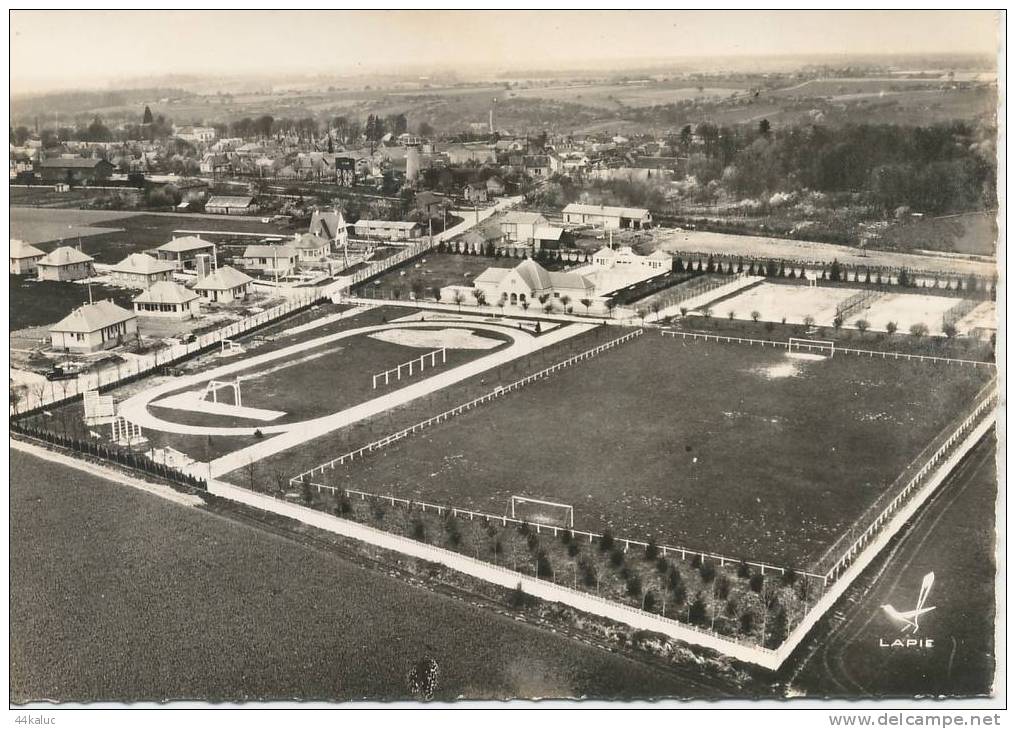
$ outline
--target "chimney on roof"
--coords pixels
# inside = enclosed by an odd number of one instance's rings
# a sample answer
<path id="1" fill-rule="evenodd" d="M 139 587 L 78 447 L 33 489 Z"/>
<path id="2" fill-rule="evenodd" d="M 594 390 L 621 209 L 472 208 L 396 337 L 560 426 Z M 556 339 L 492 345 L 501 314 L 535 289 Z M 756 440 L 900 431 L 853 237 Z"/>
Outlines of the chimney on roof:
<path id="1" fill-rule="evenodd" d="M 210 275 L 212 270 L 211 263 L 211 256 L 206 253 L 201 253 L 196 255 L 195 260 L 196 270 L 199 281 L 204 278 Z"/>

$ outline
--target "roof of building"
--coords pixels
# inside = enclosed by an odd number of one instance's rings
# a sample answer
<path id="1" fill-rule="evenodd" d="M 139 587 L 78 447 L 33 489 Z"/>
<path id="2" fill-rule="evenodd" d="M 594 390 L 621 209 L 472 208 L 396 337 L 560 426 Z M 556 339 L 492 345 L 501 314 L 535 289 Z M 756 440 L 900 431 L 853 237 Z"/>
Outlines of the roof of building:
<path id="1" fill-rule="evenodd" d="M 219 268 L 213 273 L 197 282 L 194 286 L 194 290 L 227 290 L 239 287 L 248 284 L 254 280 L 251 277 L 244 273 L 230 266 L 224 266 Z"/>
<path id="2" fill-rule="evenodd" d="M 380 229 L 389 228 L 410 230 L 414 228 L 419 227 L 419 223 L 412 221 L 369 220 L 361 220 L 354 224 L 354 227 L 359 227 Z"/>
<path id="3" fill-rule="evenodd" d="M 650 254 L 647 258 L 654 260 L 661 260 L 672 261 L 672 255 L 661 250 L 657 250 Z"/>
<path id="4" fill-rule="evenodd" d="M 613 257 L 616 255 L 614 250 L 608 246 L 605 246 L 595 252 L 594 254 L 594 258 Z"/>
<path id="5" fill-rule="evenodd" d="M 482 272 L 474 279 L 474 283 L 488 283 L 495 284 L 500 282 L 510 271 L 510 269 L 504 268 L 498 268 L 492 267 L 486 269 Z"/>
<path id="6" fill-rule="evenodd" d="M 513 211 L 504 216 L 501 222 L 512 224 L 536 224 L 549 222 L 539 213 L 531 212 Z"/>
<path id="7" fill-rule="evenodd" d="M 74 248 L 67 246 L 61 246 L 52 251 L 39 261 L 39 265 L 63 266 L 91 262 L 95 259 Z"/>
<path id="8" fill-rule="evenodd" d="M 424 206 L 447 203 L 447 199 L 443 196 L 427 191 L 417 193 L 415 200 L 417 207 Z"/>
<path id="9" fill-rule="evenodd" d="M 60 157 L 40 160 L 38 163 L 40 167 L 47 168 L 79 168 L 84 169 L 93 168 L 102 163 L 110 164 L 101 158 L 82 158 L 78 157 L 72 158 L 64 158 Z"/>
<path id="10" fill-rule="evenodd" d="M 137 318 L 135 314 L 120 307 L 108 300 L 104 300 L 83 305 L 74 310 L 66 317 L 49 328 L 53 332 L 91 333 L 116 324 Z"/>
<path id="11" fill-rule="evenodd" d="M 21 240 L 12 238 L 10 241 L 10 259 L 22 259 L 46 256 L 45 252 Z"/>
<path id="12" fill-rule="evenodd" d="M 168 272 L 174 270 L 174 265 L 167 261 L 161 261 L 149 255 L 142 253 L 132 253 L 112 267 L 114 272 L 146 274 L 147 275 Z"/>
<path id="13" fill-rule="evenodd" d="M 560 288 L 575 289 L 584 289 L 586 290 L 594 288 L 593 284 L 584 276 L 580 274 L 571 272 L 549 272 L 551 286 L 556 289 Z"/>
<path id="14" fill-rule="evenodd" d="M 303 233 L 296 237 L 290 245 L 292 247 L 296 249 L 309 250 L 316 250 L 329 247 L 329 241 L 321 236 L 309 233 Z"/>
<path id="15" fill-rule="evenodd" d="M 209 207 L 231 207 L 236 208 L 249 207 L 253 202 L 253 196 L 213 196 L 206 202 L 206 209 Z"/>
<path id="16" fill-rule="evenodd" d="M 335 239 L 339 234 L 347 225 L 341 211 L 327 211 L 315 210 L 312 215 L 309 227 L 309 233 L 329 239 Z"/>
<path id="17" fill-rule="evenodd" d="M 598 215 L 611 217 L 642 218 L 649 215 L 649 209 L 594 205 L 575 203 L 571 203 L 563 209 L 562 213 L 574 213 L 590 215 Z"/>
<path id="18" fill-rule="evenodd" d="M 260 245 L 250 245 L 245 248 L 242 258 L 295 258 L 298 254 L 295 248 L 290 246 Z"/>
<path id="19" fill-rule="evenodd" d="M 552 287 L 551 278 L 548 271 L 531 259 L 526 259 L 513 269 L 516 272 L 520 275 L 525 283 L 533 290 L 540 290 Z"/>
<path id="20" fill-rule="evenodd" d="M 184 236 L 179 238 L 175 238 L 169 242 L 159 246 L 156 250 L 171 252 L 186 252 L 210 248 L 214 248 L 215 244 L 209 241 L 206 241 L 197 236 Z"/>
<path id="21" fill-rule="evenodd" d="M 563 228 L 556 227 L 548 225 L 539 225 L 534 230 L 534 238 L 541 240 L 548 240 L 559 241 L 564 231 Z"/>
<path id="22" fill-rule="evenodd" d="M 133 299 L 133 303 L 164 304 L 185 304 L 200 297 L 197 294 L 178 283 L 171 281 L 159 281 Z"/>

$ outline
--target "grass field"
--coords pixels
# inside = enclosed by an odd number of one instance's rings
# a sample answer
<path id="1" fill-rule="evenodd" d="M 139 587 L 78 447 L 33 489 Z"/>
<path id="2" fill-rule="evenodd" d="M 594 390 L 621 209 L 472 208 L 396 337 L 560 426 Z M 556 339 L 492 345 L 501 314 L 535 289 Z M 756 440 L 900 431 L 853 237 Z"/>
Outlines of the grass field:
<path id="1" fill-rule="evenodd" d="M 82 236 L 82 249 L 100 263 L 114 264 L 131 253 L 149 250 L 170 241 L 174 232 L 182 230 L 215 231 L 230 231 L 251 233 L 251 240 L 258 240 L 259 234 L 272 235 L 289 234 L 277 225 L 248 220 L 239 220 L 226 216 L 221 217 L 178 215 L 159 215 L 112 211 L 63 210 L 10 207 L 11 237 L 21 238 L 48 252 L 60 245 L 60 239 L 76 245 L 78 235 Z M 215 234 L 204 236 L 216 241 Z"/>
<path id="2" fill-rule="evenodd" d="M 115 701 L 194 699 L 238 701 L 312 699 L 339 700 L 408 698 L 405 676 L 415 661 L 429 654 L 442 669 L 436 699 L 511 697 L 516 695 L 642 697 L 701 695 L 677 676 L 409 585 L 396 578 L 355 567 L 332 553 L 189 507 L 185 507 L 19 453 L 11 453 L 11 593 L 10 700 Z"/>
<path id="3" fill-rule="evenodd" d="M 39 281 L 23 276 L 9 276 L 9 331 L 15 331 L 27 327 L 40 326 L 55 323 L 64 317 L 74 308 L 89 301 L 89 286 L 71 282 Z M 94 300 L 109 299 L 128 310 L 132 309 L 131 299 L 138 292 L 96 284 L 92 284 L 91 293 Z"/>
<path id="4" fill-rule="evenodd" d="M 625 107 L 641 107 L 667 104 L 696 99 L 715 99 L 743 93 L 745 87 L 708 87 L 688 86 L 683 82 L 673 83 L 630 84 L 582 84 L 545 86 L 515 90 L 507 93 L 508 98 L 516 97 L 562 101 L 613 111 Z"/>
<path id="5" fill-rule="evenodd" d="M 364 335 L 313 348 L 282 361 L 276 361 L 240 373 L 243 406 L 286 412 L 285 416 L 272 420 L 272 424 L 298 422 L 338 412 L 493 352 L 508 343 L 508 337 L 491 332 L 475 332 L 476 335 L 492 340 L 496 347 L 484 350 L 447 349 L 445 363 L 437 356 L 437 365 L 433 370 L 429 359 L 422 375 L 417 371 L 411 378 L 405 369 L 401 381 L 392 374 L 390 384 L 372 388 L 372 375 L 415 359 L 437 347 L 426 349 L 397 345 Z M 251 420 L 174 409 L 154 408 L 153 412 L 165 420 L 189 424 L 228 427 L 257 425 Z M 224 389 L 220 394 L 220 402 L 233 402 L 232 392 Z M 202 384 L 188 391 L 201 391 Z"/>
<path id="6" fill-rule="evenodd" d="M 510 495 L 517 494 L 574 504 L 576 527 L 598 531 L 609 524 L 617 534 L 702 549 L 802 567 L 812 563 L 948 422 L 964 409 L 987 378 L 986 372 L 842 357 L 817 361 L 791 360 L 780 350 L 674 340 L 650 334 L 507 397 L 427 430 L 372 457 L 326 473 L 331 484 L 503 514 Z"/>
<path id="7" fill-rule="evenodd" d="M 816 636 L 821 643 L 796 680 L 810 696 L 892 697 L 989 695 L 995 670 L 995 532 L 997 484 L 995 439 L 990 434 L 969 455 L 913 525 L 895 545 L 883 572 L 880 560 L 861 576 L 860 583 L 871 590 L 862 596 L 856 593 L 836 607 L 846 616 L 831 636 Z M 879 639 L 889 642 L 903 635 L 880 609 L 880 604 L 911 604 L 926 573 L 935 572 L 935 582 L 927 603 L 937 609 L 922 617 L 919 637 L 934 640 L 934 647 L 924 649 L 880 648 Z"/>

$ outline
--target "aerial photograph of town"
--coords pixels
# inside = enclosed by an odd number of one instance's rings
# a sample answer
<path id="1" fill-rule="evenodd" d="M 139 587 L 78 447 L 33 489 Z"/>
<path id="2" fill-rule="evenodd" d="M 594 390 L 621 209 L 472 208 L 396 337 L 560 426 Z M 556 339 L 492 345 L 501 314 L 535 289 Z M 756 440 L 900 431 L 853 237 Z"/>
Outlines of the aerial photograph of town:
<path id="1" fill-rule="evenodd" d="M 90 719 L 95 727 L 189 720 L 166 709 L 222 705 L 207 726 L 247 722 L 251 708 L 480 707 L 704 706 L 716 712 L 745 699 L 822 727 L 883 702 L 925 714 L 966 712 L 966 726 L 997 725 L 1004 700 L 1004 429 L 995 434 L 1004 392 L 1004 128 L 1004 11 L 496 11 L 12 10 L 9 14 L 9 719 L 15 728 Z"/>

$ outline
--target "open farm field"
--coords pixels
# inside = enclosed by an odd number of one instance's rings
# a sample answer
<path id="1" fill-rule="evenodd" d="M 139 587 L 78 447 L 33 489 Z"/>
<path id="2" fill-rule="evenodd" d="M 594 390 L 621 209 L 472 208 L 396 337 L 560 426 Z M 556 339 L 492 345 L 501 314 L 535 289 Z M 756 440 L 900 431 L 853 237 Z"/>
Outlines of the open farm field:
<path id="1" fill-rule="evenodd" d="M 619 698 L 702 695 L 702 690 L 669 673 L 410 585 L 400 579 L 357 567 L 327 550 L 150 495 L 20 453 L 11 457 L 11 699 L 12 703 L 57 699 L 68 701 L 205 700 L 209 701 L 410 699 L 405 676 L 417 660 L 433 655 L 441 670 L 436 699 L 592 695 Z"/>

